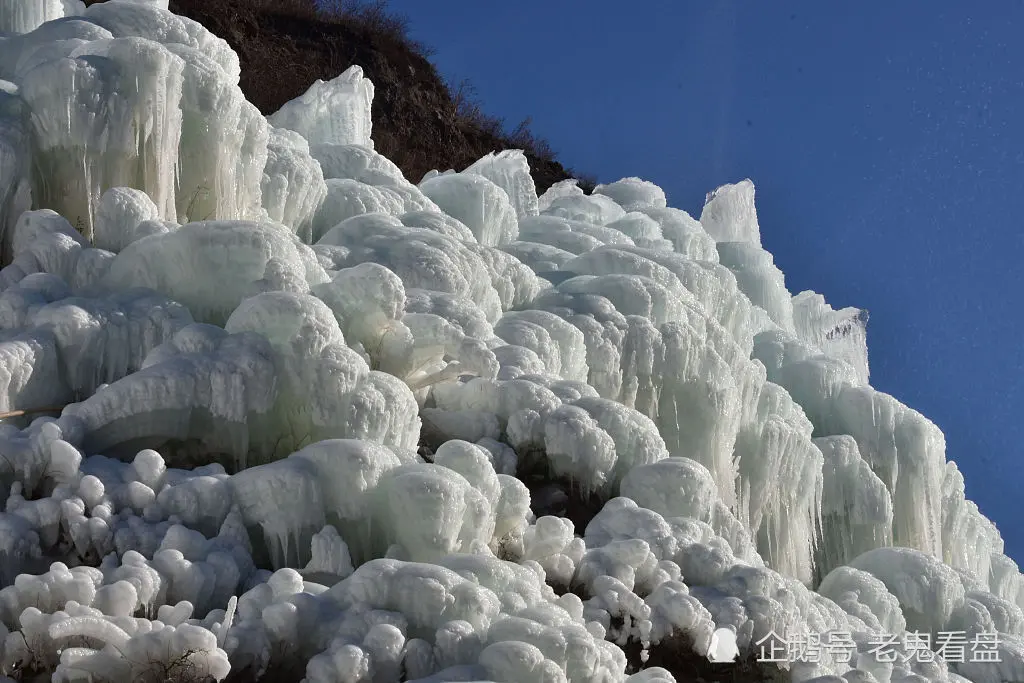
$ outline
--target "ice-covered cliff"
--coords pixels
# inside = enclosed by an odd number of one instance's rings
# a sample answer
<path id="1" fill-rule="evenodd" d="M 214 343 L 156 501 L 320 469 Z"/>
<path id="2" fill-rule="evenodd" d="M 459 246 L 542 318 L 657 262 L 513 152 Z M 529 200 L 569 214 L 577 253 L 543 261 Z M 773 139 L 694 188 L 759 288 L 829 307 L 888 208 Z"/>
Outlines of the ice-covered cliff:
<path id="1" fill-rule="evenodd" d="M 224 41 L 155 0 L 114 0 L 85 9 L 76 2 L 0 0 L 0 451 L 0 665 L 9 677 L 51 670 L 55 681 L 223 680 L 230 674 L 323 681 L 665 682 L 690 680 L 672 662 L 705 655 L 727 630 L 747 663 L 774 644 L 784 653 L 760 669 L 783 680 L 828 682 L 1024 682 L 1024 580 L 994 527 L 964 495 L 964 483 L 934 423 L 869 385 L 864 315 L 856 309 L 833 310 L 819 294 L 790 292 L 761 241 L 751 181 L 711 191 L 699 219 L 668 205 L 663 190 L 635 177 L 600 186 L 589 196 L 568 180 L 538 196 L 522 153 L 499 151 L 460 171 L 431 172 L 416 185 L 374 149 L 370 116 L 374 87 L 356 66 L 265 118 L 240 94 L 238 58 Z"/>

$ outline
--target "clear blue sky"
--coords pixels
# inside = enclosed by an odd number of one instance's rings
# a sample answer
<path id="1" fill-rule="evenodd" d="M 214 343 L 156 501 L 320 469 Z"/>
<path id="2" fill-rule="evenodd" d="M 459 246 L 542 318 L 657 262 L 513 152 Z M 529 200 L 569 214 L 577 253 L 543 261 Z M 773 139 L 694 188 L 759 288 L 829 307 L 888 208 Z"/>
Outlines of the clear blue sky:
<path id="1" fill-rule="evenodd" d="M 514 123 L 531 115 L 535 132 L 548 139 L 564 163 L 606 181 L 637 174 L 664 187 L 671 203 L 699 217 L 705 191 L 748 176 L 755 180 L 763 241 L 784 273 L 791 292 L 814 288 L 835 305 L 868 308 L 872 384 L 929 416 L 947 435 L 947 454 L 964 472 L 969 496 L 999 525 L 1010 555 L 1024 565 L 1024 463 L 1019 452 L 1024 436 L 1024 267 L 1024 3 L 1018 1 L 785 2 L 553 0 L 511 2 L 392 0 L 391 7 L 410 16 L 413 36 L 438 49 L 434 61 L 449 80 L 471 79 L 487 111 Z"/>

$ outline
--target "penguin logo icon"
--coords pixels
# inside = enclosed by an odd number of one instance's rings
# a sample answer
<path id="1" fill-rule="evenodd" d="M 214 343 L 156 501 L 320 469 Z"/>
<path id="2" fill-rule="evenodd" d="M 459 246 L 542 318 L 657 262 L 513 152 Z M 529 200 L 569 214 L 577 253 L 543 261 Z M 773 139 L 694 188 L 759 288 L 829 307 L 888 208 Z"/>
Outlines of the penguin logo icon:
<path id="1" fill-rule="evenodd" d="M 730 663 L 736 661 L 739 655 L 736 632 L 731 627 L 720 627 L 715 630 L 712 635 L 707 655 L 708 660 L 713 663 Z"/>

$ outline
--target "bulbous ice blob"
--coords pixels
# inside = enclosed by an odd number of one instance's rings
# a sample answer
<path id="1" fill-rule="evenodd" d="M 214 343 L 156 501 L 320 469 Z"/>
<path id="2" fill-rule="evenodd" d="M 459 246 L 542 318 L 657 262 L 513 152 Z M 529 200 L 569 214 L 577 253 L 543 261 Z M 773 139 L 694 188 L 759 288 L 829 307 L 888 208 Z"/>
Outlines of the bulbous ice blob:
<path id="1" fill-rule="evenodd" d="M 218 64 L 232 82 L 237 84 L 240 73 L 239 58 L 225 40 L 215 35 L 197 21 L 170 13 L 162 0 L 131 0 L 127 2 L 122 1 L 118 4 L 93 4 L 84 14 L 85 18 L 108 30 L 116 37 L 139 37 L 148 39 L 164 45 L 182 45 L 200 50 Z"/>
<path id="2" fill-rule="evenodd" d="M 633 211 L 638 211 L 644 208 L 666 208 L 667 202 L 664 191 L 652 182 L 635 177 L 629 177 L 607 184 L 598 184 L 594 189 L 593 193 L 607 196 L 611 198 L 628 212 Z"/>
<path id="3" fill-rule="evenodd" d="M 100 385 L 112 383 L 140 369 L 149 352 L 170 339 L 180 330 L 194 321 L 185 307 L 152 291 L 132 290 L 117 293 L 105 298 L 67 298 L 39 307 L 26 322 L 28 327 L 53 333 L 60 356 L 59 366 L 64 382 L 79 395 L 92 395 Z"/>
<path id="4" fill-rule="evenodd" d="M 579 179 L 567 179 L 556 182 L 552 185 L 539 197 L 538 206 L 540 211 L 544 211 L 549 208 L 554 201 L 561 197 L 571 197 L 584 196 L 585 192 L 578 186 Z"/>
<path id="5" fill-rule="evenodd" d="M 337 225 L 322 237 L 319 244 L 345 247 L 350 250 L 343 265 L 350 266 L 369 261 L 383 265 L 400 277 L 406 289 L 416 288 L 465 296 L 478 304 L 489 320 L 496 320 L 500 312 L 530 298 L 540 285 L 532 272 L 509 255 L 477 245 L 467 244 L 430 229 L 408 227 L 392 216 L 376 213 L 350 218 Z"/>
<path id="6" fill-rule="evenodd" d="M 666 458 L 668 453 L 654 423 L 641 414 L 616 402 L 600 398 L 582 398 L 570 405 L 563 405 L 553 410 L 542 419 L 544 457 L 554 474 L 567 477 L 589 492 L 607 492 L 615 489 L 623 477 L 634 467 Z M 508 435 L 513 441 L 530 439 L 533 435 L 522 432 Z"/>
<path id="7" fill-rule="evenodd" d="M 433 562 L 450 553 L 479 551 L 491 541 L 495 528 L 494 511 L 483 493 L 453 469 L 425 464 L 409 464 L 389 471 L 382 476 L 374 501 L 375 513 L 388 531 L 388 536 L 401 546 L 407 559 L 416 562 Z"/>
<path id="8" fill-rule="evenodd" d="M 327 275 L 310 249 L 300 243 L 296 235 L 278 224 L 238 221 L 211 221 L 185 225 L 173 232 L 149 237 L 130 244 L 114 260 L 102 281 L 103 286 L 110 289 L 145 287 L 157 290 L 186 305 L 197 320 L 222 324 L 244 298 L 266 291 L 306 292 L 309 286 L 327 281 Z"/>
<path id="9" fill-rule="evenodd" d="M 908 548 L 876 548 L 854 559 L 849 566 L 867 572 L 880 580 L 899 601 L 908 629 L 934 633 L 944 630 L 955 610 L 963 604 L 966 597 L 962 581 L 954 570 L 922 552 Z"/>
<path id="10" fill-rule="evenodd" d="M 401 222 L 408 227 L 425 228 L 459 241 L 468 242 L 476 241 L 474 234 L 467 226 L 457 219 L 443 212 L 438 208 L 433 211 L 417 211 L 404 214 L 400 217 Z"/>
<path id="11" fill-rule="evenodd" d="M 388 540 L 386 519 L 379 519 L 372 510 L 373 493 L 384 473 L 412 460 L 390 448 L 376 443 L 352 439 L 328 439 L 312 444 L 293 454 L 292 458 L 307 461 L 314 467 L 322 486 L 326 521 L 341 533 L 357 565 L 386 553 Z"/>
<path id="12" fill-rule="evenodd" d="M 96 210 L 93 245 L 114 252 L 118 252 L 134 240 L 135 231 L 139 224 L 145 221 L 158 220 L 159 212 L 156 206 L 144 192 L 131 188 L 112 188 L 103 194 Z"/>
<path id="13" fill-rule="evenodd" d="M 517 240 L 517 241 L 501 246 L 502 251 L 508 253 L 527 265 L 542 277 L 550 271 L 561 270 L 564 264 L 573 258 L 574 254 L 558 247 L 543 243 Z"/>
<path id="14" fill-rule="evenodd" d="M 274 419 L 257 426 L 268 431 L 266 442 L 279 442 L 265 457 L 279 455 L 286 443 L 296 448 L 323 438 L 341 437 L 364 438 L 390 444 L 400 448 L 413 448 L 418 438 L 419 428 L 415 399 L 409 387 L 391 375 L 370 371 L 363 357 L 346 345 L 336 318 L 326 304 L 312 296 L 279 292 L 260 295 L 244 301 L 226 323 L 228 332 L 258 332 L 266 337 L 277 352 L 277 389 Z"/>
<path id="15" fill-rule="evenodd" d="M 620 219 L 609 223 L 607 227 L 618 230 L 632 239 L 637 246 L 671 251 L 673 247 L 673 243 L 664 238 L 661 232 L 661 228 L 657 221 L 643 213 L 637 211 L 628 213 Z"/>
<path id="16" fill-rule="evenodd" d="M 538 354 L 547 372 L 568 380 L 585 381 L 589 372 L 586 362 L 586 350 L 583 333 L 577 328 L 554 314 L 543 311 L 530 310 L 508 312 L 494 325 L 494 333 L 508 343 L 526 347 Z"/>
<path id="17" fill-rule="evenodd" d="M 54 406 L 63 402 L 70 397 L 70 388 L 61 376 L 59 356 L 56 340 L 52 335 L 41 330 L 34 332 L 15 334 L 0 331 L 0 411 L 27 410 Z"/>
<path id="18" fill-rule="evenodd" d="M 604 226 L 623 217 L 627 212 L 611 198 L 600 194 L 590 195 L 568 195 L 554 198 L 543 211 L 543 215 L 547 215 Z"/>
<path id="19" fill-rule="evenodd" d="M 751 559 L 756 553 L 750 534 L 723 502 L 710 472 L 697 462 L 684 457 L 673 457 L 635 467 L 623 477 L 619 490 L 622 496 L 666 518 L 690 518 L 709 524 L 714 531 L 728 542 L 736 556 L 743 559 Z"/>
<path id="20" fill-rule="evenodd" d="M 825 576 L 818 588 L 818 593 L 831 599 L 851 615 L 860 619 L 871 629 L 885 633 L 900 633 L 906 630 L 907 624 L 900 606 L 899 600 L 889 591 L 881 580 L 868 572 L 848 566 L 843 566 L 835 569 Z"/>
<path id="21" fill-rule="evenodd" d="M 406 180 L 398 166 L 372 148 L 358 144 L 313 144 L 309 151 L 322 167 L 325 178 L 344 178 L 356 180 L 369 184 L 391 184 Z"/>
<path id="22" fill-rule="evenodd" d="M 65 417 L 81 421 L 86 436 L 84 444 L 87 448 L 113 449 L 122 445 L 130 450 L 132 444 L 159 445 L 169 440 L 197 439 L 213 452 L 230 453 L 240 457 L 249 451 L 248 420 L 268 415 L 274 403 L 275 370 L 273 351 L 265 339 L 252 335 L 228 335 L 221 329 L 203 325 L 191 325 L 178 332 L 173 339 L 152 352 L 141 370 L 101 389 L 89 398 L 66 409 Z"/>
<path id="23" fill-rule="evenodd" d="M 402 196 L 385 186 L 375 186 L 351 179 L 329 179 L 325 181 L 327 192 L 314 217 L 312 227 L 312 241 L 320 242 L 331 229 L 350 218 L 373 214 L 402 215 L 408 210 Z"/>

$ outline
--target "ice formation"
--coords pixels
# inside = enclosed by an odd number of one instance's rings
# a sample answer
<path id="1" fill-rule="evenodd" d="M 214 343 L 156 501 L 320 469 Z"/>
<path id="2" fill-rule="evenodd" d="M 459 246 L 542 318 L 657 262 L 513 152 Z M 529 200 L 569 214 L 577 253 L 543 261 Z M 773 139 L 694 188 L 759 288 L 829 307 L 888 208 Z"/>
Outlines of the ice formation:
<path id="1" fill-rule="evenodd" d="M 525 156 L 515 149 L 488 155 L 461 171 L 431 172 L 416 185 L 372 146 L 372 84 L 357 65 L 263 118 L 238 90 L 239 60 L 224 41 L 155 0 L 114 0 L 88 8 L 73 0 L 0 1 L 0 638 L 0 674 L 17 677 L 51 673 L 54 681 L 223 680 L 231 672 L 257 679 L 294 671 L 308 683 L 418 681 L 665 683 L 689 679 L 670 667 L 680 658 L 752 659 L 766 642 L 786 636 L 849 646 L 761 665 L 779 680 L 825 683 L 1024 682 L 1024 580 L 993 525 L 964 494 L 964 481 L 934 423 L 869 385 L 865 311 L 833 308 L 813 291 L 792 295 L 761 240 L 752 181 L 711 191 L 699 219 L 669 205 L 661 188 L 637 177 L 600 185 L 590 194 L 565 180 L 538 196 Z M 955 657 L 938 639 L 952 632 L 987 646 L 988 659 Z M 878 641 L 893 637 L 891 658 L 878 657 Z"/>

